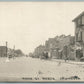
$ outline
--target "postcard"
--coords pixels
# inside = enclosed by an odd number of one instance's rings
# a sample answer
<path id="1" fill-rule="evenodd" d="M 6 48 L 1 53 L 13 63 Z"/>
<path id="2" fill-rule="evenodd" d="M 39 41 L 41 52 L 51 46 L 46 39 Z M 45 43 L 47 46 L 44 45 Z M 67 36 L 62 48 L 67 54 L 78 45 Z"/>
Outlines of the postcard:
<path id="1" fill-rule="evenodd" d="M 12 2 L 8 1 L 10 2 L 0 2 L 0 82 L 84 82 L 84 2 L 55 2 L 57 1 L 51 2 L 33 2 L 35 1 L 27 2 Z"/>

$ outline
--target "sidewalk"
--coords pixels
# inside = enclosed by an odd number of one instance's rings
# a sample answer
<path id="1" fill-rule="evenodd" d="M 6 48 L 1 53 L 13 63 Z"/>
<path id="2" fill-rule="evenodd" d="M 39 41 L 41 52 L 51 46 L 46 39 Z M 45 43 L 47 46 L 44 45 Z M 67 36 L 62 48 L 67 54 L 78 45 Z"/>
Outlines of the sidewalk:
<path id="1" fill-rule="evenodd" d="M 84 62 L 80 62 L 69 60 L 68 59 L 65 63 L 65 60 L 57 59 L 51 59 L 51 61 L 58 62 L 71 64 L 80 65 L 84 65 Z"/>

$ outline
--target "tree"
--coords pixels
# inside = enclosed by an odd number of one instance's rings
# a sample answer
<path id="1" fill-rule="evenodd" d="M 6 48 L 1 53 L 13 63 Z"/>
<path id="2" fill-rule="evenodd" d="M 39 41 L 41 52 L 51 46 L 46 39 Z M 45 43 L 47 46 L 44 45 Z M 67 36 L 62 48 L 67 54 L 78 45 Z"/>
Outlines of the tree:
<path id="1" fill-rule="evenodd" d="M 14 53 L 18 55 L 16 56 L 23 56 L 24 55 L 22 51 L 19 49 L 17 50 L 15 50 Z"/>

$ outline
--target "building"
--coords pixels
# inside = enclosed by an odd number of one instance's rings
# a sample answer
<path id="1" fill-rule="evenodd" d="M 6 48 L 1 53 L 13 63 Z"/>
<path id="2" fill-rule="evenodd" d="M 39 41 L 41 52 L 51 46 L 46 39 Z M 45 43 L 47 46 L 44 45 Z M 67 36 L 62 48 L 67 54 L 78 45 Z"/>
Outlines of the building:
<path id="1" fill-rule="evenodd" d="M 0 57 L 6 57 L 7 55 L 7 47 L 5 46 L 0 46 Z"/>
<path id="2" fill-rule="evenodd" d="M 74 36 L 68 35 L 69 36 L 63 35 L 59 36 L 57 36 L 53 38 L 49 38 L 45 43 L 46 52 L 47 50 L 50 54 L 50 58 L 54 58 L 61 59 L 65 57 L 61 54 L 64 54 L 62 52 L 64 49 L 65 44 L 66 46 L 73 45 L 74 45 Z"/>
<path id="3" fill-rule="evenodd" d="M 74 20 L 72 20 L 75 24 L 75 41 L 76 53 L 76 57 L 79 59 L 84 56 L 84 12 L 81 13 L 81 14 L 77 16 Z"/>

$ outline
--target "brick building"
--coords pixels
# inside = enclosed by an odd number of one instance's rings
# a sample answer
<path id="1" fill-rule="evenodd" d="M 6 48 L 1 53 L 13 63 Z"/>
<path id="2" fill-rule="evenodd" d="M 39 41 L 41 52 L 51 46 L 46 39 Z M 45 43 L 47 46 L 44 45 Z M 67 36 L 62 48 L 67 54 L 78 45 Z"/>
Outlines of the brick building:
<path id="1" fill-rule="evenodd" d="M 7 50 L 7 47 L 5 46 L 0 46 L 0 57 L 6 57 L 7 56 L 7 52 L 6 54 Z"/>

